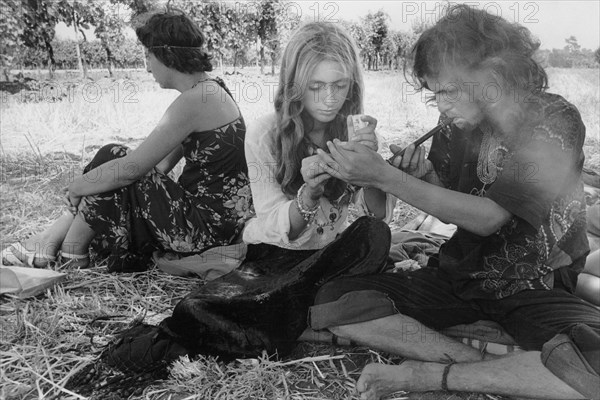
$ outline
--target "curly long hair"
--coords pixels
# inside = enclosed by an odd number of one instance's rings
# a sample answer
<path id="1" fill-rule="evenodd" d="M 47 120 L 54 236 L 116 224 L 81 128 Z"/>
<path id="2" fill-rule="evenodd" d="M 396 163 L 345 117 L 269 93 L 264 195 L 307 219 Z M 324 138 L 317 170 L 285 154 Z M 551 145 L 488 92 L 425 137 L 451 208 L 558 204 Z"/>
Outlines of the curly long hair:
<path id="1" fill-rule="evenodd" d="M 462 67 L 472 70 L 489 68 L 501 77 L 505 87 L 532 93 L 543 92 L 548 86 L 548 77 L 542 66 L 535 60 L 534 55 L 541 44 L 528 29 L 516 23 L 511 23 L 499 16 L 465 5 L 452 5 L 435 25 L 423 32 L 412 49 L 414 57 L 412 76 L 419 89 L 428 88 L 425 82 L 425 76 L 438 77 L 441 70 L 451 67 Z"/>
<path id="2" fill-rule="evenodd" d="M 136 35 L 145 48 L 167 67 L 172 68 L 180 72 L 191 74 L 197 72 L 212 71 L 211 56 L 203 50 L 205 40 L 204 35 L 195 23 L 181 11 L 171 9 L 171 10 L 154 14 L 141 26 L 136 29 Z"/>
<path id="3" fill-rule="evenodd" d="M 277 161 L 276 178 L 284 193 L 290 197 L 294 196 L 303 182 L 300 171 L 302 159 L 310 155 L 311 143 L 304 135 L 312 130 L 313 121 L 304 111 L 302 100 L 310 78 L 317 65 L 323 61 L 331 61 L 339 63 L 347 72 L 351 82 L 346 100 L 334 120 L 328 124 L 325 133 L 327 140 L 339 139 L 347 140 L 346 116 L 362 113 L 363 95 L 363 79 L 356 45 L 350 35 L 341 27 L 335 24 L 326 22 L 314 22 L 303 25 L 293 34 L 284 51 L 281 62 L 279 85 L 275 96 L 276 128 L 273 152 Z M 331 200 L 338 198 L 347 186 L 345 182 L 331 178 L 326 184 L 324 196 Z"/>

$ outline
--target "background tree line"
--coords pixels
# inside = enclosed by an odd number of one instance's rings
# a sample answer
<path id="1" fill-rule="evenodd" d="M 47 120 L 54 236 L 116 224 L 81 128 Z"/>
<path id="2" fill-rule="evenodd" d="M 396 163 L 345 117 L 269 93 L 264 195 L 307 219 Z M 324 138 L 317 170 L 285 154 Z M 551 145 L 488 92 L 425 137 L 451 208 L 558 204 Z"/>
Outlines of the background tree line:
<path id="1" fill-rule="evenodd" d="M 369 70 L 402 68 L 418 35 L 427 27 L 427 23 L 415 23 L 410 32 L 395 31 L 389 28 L 389 16 L 383 11 L 369 13 L 357 22 L 337 21 L 334 14 L 330 19 L 326 13 L 303 16 L 297 4 L 286 0 L 259 0 L 247 2 L 164 0 L 0 0 L 0 65 L 2 72 L 0 79 L 11 80 L 10 69 L 46 68 L 51 78 L 56 69 L 79 69 L 83 77 L 87 77 L 87 68 L 106 68 L 112 77 L 114 68 L 145 68 L 143 49 L 136 39 L 126 34 L 128 27 L 134 28 L 154 11 L 172 7 L 182 10 L 197 22 L 205 35 L 207 48 L 213 55 L 216 67 L 232 66 L 236 68 L 251 65 L 259 66 L 262 74 L 267 66 L 274 73 L 278 58 L 292 31 L 305 20 L 334 20 L 344 25 L 355 39 L 365 68 Z M 575 37 L 571 36 L 563 49 L 541 50 L 539 54 L 544 66 L 570 68 L 596 68 L 600 62 L 600 48 L 594 52 L 580 47 Z M 73 30 L 78 40 L 55 40 L 55 26 L 62 21 Z M 86 31 L 93 27 L 94 39 L 86 37 Z"/>

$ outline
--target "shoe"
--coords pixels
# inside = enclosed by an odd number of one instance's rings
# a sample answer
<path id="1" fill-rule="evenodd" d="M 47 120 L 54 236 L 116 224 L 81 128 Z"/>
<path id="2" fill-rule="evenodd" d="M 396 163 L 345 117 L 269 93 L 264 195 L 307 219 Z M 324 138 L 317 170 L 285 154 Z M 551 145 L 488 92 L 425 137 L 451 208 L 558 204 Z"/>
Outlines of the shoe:
<path id="1" fill-rule="evenodd" d="M 56 256 L 40 256 L 34 251 L 27 250 L 21 243 L 17 242 L 6 247 L 1 253 L 1 257 L 2 265 L 13 266 L 20 266 L 34 268 L 44 268 L 48 266 L 48 264 L 56 260 Z"/>

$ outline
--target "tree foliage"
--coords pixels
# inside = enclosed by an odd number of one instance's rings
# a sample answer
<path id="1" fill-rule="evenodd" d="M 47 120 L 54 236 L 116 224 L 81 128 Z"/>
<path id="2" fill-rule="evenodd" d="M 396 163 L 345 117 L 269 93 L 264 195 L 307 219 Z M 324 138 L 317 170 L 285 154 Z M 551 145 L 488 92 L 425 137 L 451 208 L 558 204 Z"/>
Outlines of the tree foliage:
<path id="1" fill-rule="evenodd" d="M 113 65 L 119 68 L 141 68 L 144 64 L 144 55 L 140 50 L 139 45 L 136 40 L 126 38 L 119 46 L 115 47 L 114 51 L 111 53 Z M 53 40 L 52 45 L 54 50 L 56 66 L 60 69 L 77 69 L 78 66 L 74 40 Z M 89 68 L 93 68 L 98 69 L 106 67 L 108 62 L 107 54 L 103 45 L 98 39 L 94 41 L 82 42 L 80 47 Z M 40 60 L 43 60 L 43 53 L 35 49 L 27 49 L 22 55 L 20 62 L 24 68 L 29 68 L 36 69 L 40 67 Z"/>
<path id="2" fill-rule="evenodd" d="M 18 50 L 22 43 L 21 35 L 23 34 L 23 28 L 24 24 L 21 3 L 17 0 L 0 0 L 0 14 L 3 18 L 0 18 L 0 67 L 2 71 L 2 75 L 5 80 L 10 81 L 10 71 L 13 66 L 13 62 L 18 53 Z"/>
<path id="3" fill-rule="evenodd" d="M 403 65 L 403 61 L 409 54 L 416 37 L 413 33 L 397 31 L 389 29 L 388 22 L 389 17 L 382 10 L 375 13 L 370 13 L 358 22 L 354 22 L 340 21 L 356 42 L 365 69 L 378 69 L 380 66 L 391 69 L 399 69 Z"/>
<path id="4" fill-rule="evenodd" d="M 567 68 L 597 68 L 599 63 L 595 61 L 595 54 L 591 50 L 583 48 L 579 45 L 576 37 L 572 36 L 565 39 L 566 45 L 561 49 L 543 50 L 539 50 L 537 55 L 544 67 Z"/>
<path id="5" fill-rule="evenodd" d="M 122 5 L 114 1 L 109 3 L 103 2 L 97 6 L 97 11 L 95 29 L 94 33 L 99 39 L 106 54 L 106 63 L 110 76 L 113 76 L 113 67 L 116 61 L 114 54 L 125 40 L 124 30 L 126 26 L 124 14 L 122 11 Z"/>
<path id="6" fill-rule="evenodd" d="M 22 6 L 24 29 L 21 38 L 26 47 L 41 50 L 45 53 L 46 59 L 46 64 L 48 68 L 50 77 L 52 77 L 56 66 L 53 49 L 51 44 L 55 33 L 54 28 L 57 23 L 61 21 L 61 14 L 59 10 L 60 3 L 51 1 L 23 0 Z"/>
<path id="7" fill-rule="evenodd" d="M 140 45 L 133 39 L 127 38 L 126 29 L 138 27 L 153 11 L 174 8 L 182 10 L 196 22 L 206 37 L 206 48 L 214 57 L 223 71 L 223 64 L 233 65 L 234 69 L 253 63 L 260 66 L 262 72 L 269 61 L 273 74 L 279 57 L 292 32 L 300 22 L 296 4 L 286 0 L 258 0 L 251 2 L 233 2 L 214 0 L 197 1 L 185 0 L 0 0 L 0 65 L 3 79 L 10 79 L 9 70 L 19 66 L 38 68 L 47 67 L 51 77 L 55 68 L 80 68 L 85 77 L 87 67 L 106 68 L 112 77 L 113 67 L 126 68 L 145 66 L 145 59 Z M 355 22 L 339 21 L 355 39 L 365 69 L 399 69 L 406 62 L 417 36 L 430 25 L 423 21 L 414 24 L 411 32 L 401 32 L 390 29 L 388 15 L 382 10 L 368 14 Z M 542 50 L 537 53 L 544 66 L 567 68 L 597 68 L 600 63 L 600 49 L 593 51 L 581 48 L 575 36 L 566 37 L 564 49 Z M 63 22 L 77 32 L 78 41 L 54 41 L 54 30 L 57 22 Z M 87 28 L 94 28 L 94 39 L 86 37 Z"/>
<path id="8" fill-rule="evenodd" d="M 260 68 L 261 74 L 264 73 L 265 57 L 265 52 L 278 46 L 274 44 L 279 41 L 277 37 L 278 31 L 276 16 L 278 0 L 271 1 L 269 0 L 259 0 L 259 8 L 257 11 L 257 18 L 256 22 L 257 34 L 259 41 L 258 48 L 259 46 Z"/>
<path id="9" fill-rule="evenodd" d="M 223 10 L 226 6 L 226 3 L 215 1 L 192 2 L 190 1 L 172 1 L 171 5 L 183 11 L 196 22 L 205 36 L 207 50 L 218 58 L 221 68 L 223 63 L 225 30 L 229 28 L 225 23 L 225 19 L 223 16 Z"/>
<path id="10" fill-rule="evenodd" d="M 378 69 L 379 65 L 379 62 L 383 55 L 382 53 L 384 44 L 387 38 L 389 29 L 388 24 L 389 17 L 382 9 L 374 13 L 369 12 L 366 17 L 361 19 L 364 29 L 366 42 L 367 67 L 369 69 Z"/>
<path id="11" fill-rule="evenodd" d="M 223 37 L 223 47 L 227 53 L 226 56 L 233 60 L 234 73 L 240 60 L 247 60 L 247 51 L 252 43 L 252 39 L 256 37 L 257 33 L 256 24 L 256 14 L 250 9 L 245 9 L 235 6 L 230 6 L 225 9 L 223 14 L 224 24 L 230 28 L 225 30 Z"/>

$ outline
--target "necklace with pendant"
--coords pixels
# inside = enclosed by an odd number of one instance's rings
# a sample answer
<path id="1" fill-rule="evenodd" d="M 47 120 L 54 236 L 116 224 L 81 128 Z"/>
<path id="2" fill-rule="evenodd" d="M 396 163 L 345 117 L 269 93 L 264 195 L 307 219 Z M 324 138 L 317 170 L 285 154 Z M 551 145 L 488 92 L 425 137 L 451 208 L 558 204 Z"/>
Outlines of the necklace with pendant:
<path id="1" fill-rule="evenodd" d="M 504 156 L 509 150 L 501 144 L 497 137 L 493 135 L 491 128 L 487 127 L 484 131 L 477 162 L 477 175 L 479 179 L 484 185 L 488 185 L 492 183 L 497 179 L 498 171 L 502 171 L 502 163 Z"/>
<path id="2" fill-rule="evenodd" d="M 341 216 L 342 212 L 344 206 L 349 203 L 350 199 L 355 191 L 355 187 L 351 185 L 347 185 L 343 193 L 335 200 L 330 201 L 330 209 L 327 215 L 321 206 L 320 209 L 325 221 L 320 223 L 316 218 L 315 222 L 317 226 L 316 230 L 317 234 L 322 235 L 324 232 L 327 225 L 332 232 L 335 228 L 335 225 Z"/>

